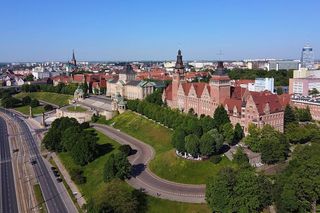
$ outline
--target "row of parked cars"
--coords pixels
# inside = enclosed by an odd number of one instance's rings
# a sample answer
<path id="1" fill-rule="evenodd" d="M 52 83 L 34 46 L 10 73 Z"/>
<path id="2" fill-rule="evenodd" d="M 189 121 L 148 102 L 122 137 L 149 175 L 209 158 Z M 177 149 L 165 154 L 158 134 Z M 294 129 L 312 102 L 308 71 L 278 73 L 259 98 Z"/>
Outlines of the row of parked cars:
<path id="1" fill-rule="evenodd" d="M 60 174 L 57 168 L 55 167 L 51 167 L 51 169 L 53 173 L 56 178 L 56 179 L 58 182 L 62 182 L 62 177 L 61 179 Z"/>

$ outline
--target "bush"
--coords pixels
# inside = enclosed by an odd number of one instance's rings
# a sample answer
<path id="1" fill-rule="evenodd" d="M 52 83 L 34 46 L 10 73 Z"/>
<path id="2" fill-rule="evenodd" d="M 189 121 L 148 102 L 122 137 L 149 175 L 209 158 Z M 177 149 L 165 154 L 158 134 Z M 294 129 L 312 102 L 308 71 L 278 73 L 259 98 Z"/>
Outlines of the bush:
<path id="1" fill-rule="evenodd" d="M 210 157 L 210 161 L 215 164 L 218 164 L 222 159 L 220 155 L 214 155 Z"/>
<path id="2" fill-rule="evenodd" d="M 82 184 L 86 183 L 86 178 L 87 177 L 83 176 L 83 171 L 79 169 L 72 169 L 70 172 L 71 180 L 75 182 L 77 184 Z"/>
<path id="3" fill-rule="evenodd" d="M 31 100 L 30 96 L 26 96 L 22 98 L 22 104 L 25 105 L 29 105 L 31 103 L 32 99 Z"/>
<path id="4" fill-rule="evenodd" d="M 33 108 L 39 106 L 39 101 L 37 99 L 33 99 L 32 101 L 31 99 L 30 106 Z"/>
<path id="5" fill-rule="evenodd" d="M 93 114 L 92 118 L 91 119 L 92 122 L 94 123 L 98 121 L 100 117 L 99 115 Z"/>
<path id="6" fill-rule="evenodd" d="M 130 145 L 126 144 L 125 145 L 121 145 L 118 149 L 127 156 L 129 156 L 132 152 L 133 151 Z"/>
<path id="7" fill-rule="evenodd" d="M 44 107 L 45 112 L 46 111 L 50 111 L 54 109 L 52 105 L 46 104 Z"/>

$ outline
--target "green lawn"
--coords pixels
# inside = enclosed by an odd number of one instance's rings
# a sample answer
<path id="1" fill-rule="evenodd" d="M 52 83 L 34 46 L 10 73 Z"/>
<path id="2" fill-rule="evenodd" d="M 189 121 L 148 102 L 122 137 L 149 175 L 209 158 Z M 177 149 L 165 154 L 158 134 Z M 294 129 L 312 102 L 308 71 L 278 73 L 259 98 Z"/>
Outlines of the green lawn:
<path id="1" fill-rule="evenodd" d="M 164 213 L 162 212 L 169 213 L 207 213 L 211 212 L 207 205 L 203 204 L 197 204 L 187 203 L 177 202 L 161 199 L 156 198 L 149 196 L 147 198 L 147 207 L 148 205 L 147 212 L 150 213 Z"/>
<path id="2" fill-rule="evenodd" d="M 33 108 L 32 107 L 32 111 L 33 115 L 42 114 L 44 111 L 45 113 L 44 106 L 38 106 Z M 14 108 L 16 110 L 26 115 L 29 115 L 29 106 L 22 106 Z"/>
<path id="3" fill-rule="evenodd" d="M 26 96 L 30 96 L 31 98 L 35 98 L 39 100 L 45 101 L 50 103 L 55 104 L 59 106 L 67 105 L 69 104 L 69 100 L 72 99 L 72 96 L 70 95 L 54 93 L 46 92 L 38 92 L 26 93 L 22 92 L 18 94 L 14 97 L 21 99 Z"/>
<path id="4" fill-rule="evenodd" d="M 99 139 L 98 144 L 103 145 L 108 144 L 112 146 L 113 150 L 98 158 L 92 162 L 82 168 L 86 177 L 87 181 L 84 185 L 79 185 L 80 190 L 87 200 L 91 197 L 95 197 L 97 191 L 105 184 L 103 180 L 103 170 L 104 164 L 111 153 L 117 152 L 117 148 L 120 146 L 119 144 L 98 131 L 96 131 L 98 135 Z M 179 212 L 192 213 L 201 212 L 205 213 L 210 212 L 206 204 L 196 204 L 176 202 L 147 196 L 147 213 L 158 213 L 162 212 L 173 213 L 181 213 Z M 80 168 L 82 167 L 76 165 L 68 154 L 67 152 L 57 154 L 69 172 L 73 168 Z M 126 181 L 122 183 L 127 185 Z"/>
<path id="5" fill-rule="evenodd" d="M 35 184 L 34 186 L 33 184 L 33 187 L 35 195 L 37 201 L 37 205 L 39 209 L 39 212 L 42 213 L 46 213 L 47 211 L 44 199 L 42 193 L 41 189 L 39 184 Z"/>
<path id="6" fill-rule="evenodd" d="M 80 189 L 84 196 L 87 198 L 94 196 L 95 192 L 104 184 L 103 179 L 103 170 L 104 164 L 108 158 L 111 154 L 112 153 L 116 152 L 118 147 L 120 146 L 118 143 L 107 137 L 103 134 L 97 131 L 96 131 L 98 135 L 99 139 L 98 144 L 101 145 L 109 146 L 110 150 L 109 152 L 102 156 L 96 159 L 92 162 L 82 168 L 84 172 L 84 176 L 87 178 L 87 182 L 84 184 L 79 186 Z M 64 152 L 65 153 L 59 153 L 58 155 L 69 172 L 72 168 L 80 168 L 82 167 L 76 165 L 68 153 Z"/>
<path id="7" fill-rule="evenodd" d="M 174 149 L 171 144 L 171 139 L 172 131 L 169 129 L 153 122 L 131 111 L 128 111 L 115 117 L 106 123 L 114 123 L 114 127 L 119 129 L 140 140 L 150 145 L 155 149 L 156 153 L 155 159 L 152 160 L 149 166 L 151 170 L 160 177 L 175 182 L 191 184 L 205 184 L 207 179 L 212 176 L 215 175 L 220 168 L 226 166 L 234 167 L 236 165 L 225 157 L 224 156 L 222 161 L 218 164 L 214 164 L 208 161 L 198 161 L 200 162 L 186 160 L 176 156 Z M 100 123 L 104 123 L 101 120 Z"/>
<path id="8" fill-rule="evenodd" d="M 80 106 L 71 106 L 66 109 L 70 112 L 83 112 L 87 111 L 87 109 Z"/>

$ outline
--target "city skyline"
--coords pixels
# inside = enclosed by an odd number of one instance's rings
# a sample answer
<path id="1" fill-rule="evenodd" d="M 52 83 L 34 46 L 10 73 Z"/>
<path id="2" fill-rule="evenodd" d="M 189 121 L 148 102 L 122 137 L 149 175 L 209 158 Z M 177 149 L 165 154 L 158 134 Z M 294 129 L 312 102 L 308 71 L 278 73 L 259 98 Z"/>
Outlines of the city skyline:
<path id="1" fill-rule="evenodd" d="M 38 1 L 32 5 L 22 1 L 16 1 L 2 3 L 4 10 L 0 15 L 0 22 L 4 29 L 0 41 L 0 45 L 4 51 L 0 51 L 0 62 L 69 61 L 74 48 L 78 61 L 109 61 L 174 60 L 173 52 L 182 48 L 186 60 L 240 60 L 254 58 L 300 59 L 301 51 L 304 45 L 308 43 L 313 47 L 315 59 L 320 58 L 316 51 L 320 48 L 319 40 L 320 32 L 316 28 L 316 20 L 320 20 L 320 16 L 315 9 L 320 3 L 316 1 L 310 1 L 302 7 L 300 1 L 286 1 L 280 2 L 273 0 L 263 5 L 252 1 L 230 2 L 220 2 L 200 1 L 195 4 L 190 1 L 164 1 L 151 3 L 146 1 L 130 2 L 108 2 L 96 1 L 88 5 L 83 1 L 71 1 L 65 2 L 59 1 L 54 3 Z M 300 11 L 308 11 L 308 16 L 301 15 Z M 219 55 L 221 50 L 224 55 Z"/>

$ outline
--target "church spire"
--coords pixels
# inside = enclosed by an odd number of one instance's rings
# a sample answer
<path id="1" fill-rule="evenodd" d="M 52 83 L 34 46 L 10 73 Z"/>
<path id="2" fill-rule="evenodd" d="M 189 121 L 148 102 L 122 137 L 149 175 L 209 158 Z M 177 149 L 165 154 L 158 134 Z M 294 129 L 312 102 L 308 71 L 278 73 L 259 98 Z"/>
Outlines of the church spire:
<path id="1" fill-rule="evenodd" d="M 184 68 L 185 68 L 183 64 L 182 53 L 181 55 L 181 51 L 179 48 L 177 58 L 175 66 L 175 72 L 180 74 L 184 74 Z"/>
<path id="2" fill-rule="evenodd" d="M 77 66 L 76 61 L 74 50 L 73 48 L 72 58 L 71 63 L 71 64 L 75 66 Z"/>

